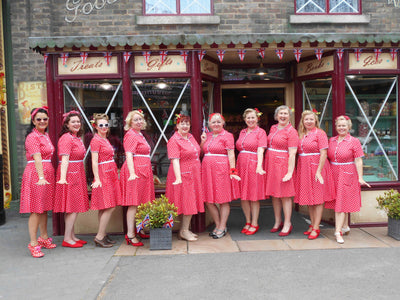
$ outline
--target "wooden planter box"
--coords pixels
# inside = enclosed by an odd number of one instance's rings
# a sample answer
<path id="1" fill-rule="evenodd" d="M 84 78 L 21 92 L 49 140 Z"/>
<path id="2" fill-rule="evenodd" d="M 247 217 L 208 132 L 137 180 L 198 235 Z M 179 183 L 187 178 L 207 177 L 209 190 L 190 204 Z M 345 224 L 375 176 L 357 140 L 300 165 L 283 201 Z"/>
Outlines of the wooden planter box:
<path id="1" fill-rule="evenodd" d="M 171 250 L 172 248 L 172 228 L 153 228 L 155 229 L 150 229 L 150 250 Z"/>
<path id="2" fill-rule="evenodd" d="M 400 240 L 400 220 L 388 218 L 388 235 L 397 240 Z"/>

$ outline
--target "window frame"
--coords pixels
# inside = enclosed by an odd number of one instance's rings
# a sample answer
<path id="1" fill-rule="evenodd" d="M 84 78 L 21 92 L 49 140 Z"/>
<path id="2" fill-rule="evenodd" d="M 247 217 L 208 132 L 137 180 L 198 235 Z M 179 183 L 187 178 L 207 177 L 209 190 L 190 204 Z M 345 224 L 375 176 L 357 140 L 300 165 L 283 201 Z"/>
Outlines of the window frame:
<path id="1" fill-rule="evenodd" d="M 330 5 L 330 0 L 325 0 L 326 4 L 326 11 L 322 13 L 312 12 L 298 13 L 297 10 L 297 0 L 294 0 L 294 11 L 295 15 L 325 15 L 329 16 L 334 15 L 362 15 L 362 2 L 361 0 L 357 0 L 359 5 L 359 11 L 356 13 L 350 13 L 346 12 L 340 13 L 341 12 L 333 13 L 329 12 Z"/>
<path id="2" fill-rule="evenodd" d="M 175 0 L 176 2 L 176 14 L 147 14 L 146 11 L 146 0 L 142 0 L 143 5 L 141 6 L 143 7 L 142 14 L 144 16 L 213 16 L 214 14 L 214 0 L 207 0 L 210 1 L 210 13 L 201 13 L 195 14 L 197 13 L 185 14 L 181 14 L 181 4 L 180 6 L 181 0 Z"/>

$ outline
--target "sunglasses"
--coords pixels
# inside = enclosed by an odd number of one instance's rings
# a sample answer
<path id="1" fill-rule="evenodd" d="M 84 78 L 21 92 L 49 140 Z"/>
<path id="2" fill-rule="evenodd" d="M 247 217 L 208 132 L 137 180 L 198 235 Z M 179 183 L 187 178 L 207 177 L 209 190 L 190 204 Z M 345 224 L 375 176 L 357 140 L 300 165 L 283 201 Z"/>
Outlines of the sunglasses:
<path id="1" fill-rule="evenodd" d="M 43 121 L 45 122 L 48 121 L 48 118 L 36 118 L 36 121 L 40 122 Z"/>
<path id="2" fill-rule="evenodd" d="M 100 124 L 96 125 L 100 128 L 104 128 L 102 127 L 108 128 L 109 126 L 109 124 L 107 123 L 103 124 Z"/>

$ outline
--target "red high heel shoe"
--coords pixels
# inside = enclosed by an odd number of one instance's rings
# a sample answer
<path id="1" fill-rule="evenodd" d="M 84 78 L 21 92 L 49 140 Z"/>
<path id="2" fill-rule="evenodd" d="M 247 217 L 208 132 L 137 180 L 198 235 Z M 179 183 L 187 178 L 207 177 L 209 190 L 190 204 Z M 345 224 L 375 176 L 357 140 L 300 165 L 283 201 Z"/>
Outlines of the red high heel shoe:
<path id="1" fill-rule="evenodd" d="M 313 226 L 311 225 L 309 225 L 308 230 L 302 233 L 305 235 L 309 235 L 312 231 L 313 230 L 309 231 L 307 231 L 311 228 L 312 230 Z"/>
<path id="2" fill-rule="evenodd" d="M 135 237 L 135 236 L 131 238 L 126 235 L 125 234 L 125 239 L 127 243 L 127 245 L 132 244 L 130 245 L 137 247 L 145 245 L 141 242 L 140 241 L 136 243 L 132 242 L 132 239 L 136 238 Z"/>
<path id="3" fill-rule="evenodd" d="M 279 234 L 279 236 L 288 236 L 291 232 L 293 228 L 292 224 L 287 232 L 282 232 L 282 230 Z"/>
<path id="4" fill-rule="evenodd" d="M 243 228 L 241 231 L 241 233 L 245 233 L 244 234 L 248 231 L 249 228 L 245 229 L 247 228 Z M 244 227 L 249 226 L 251 226 L 251 223 L 246 223 Z"/>
<path id="5" fill-rule="evenodd" d="M 269 231 L 272 233 L 274 233 L 280 231 L 283 227 L 284 224 L 282 223 L 277 227 L 279 228 L 273 228 Z"/>
<path id="6" fill-rule="evenodd" d="M 138 236 L 139 235 L 140 238 L 145 239 L 149 239 L 150 237 L 150 235 L 148 234 L 142 233 L 142 231 L 137 232 L 135 228 L 135 231 Z"/>
<path id="7" fill-rule="evenodd" d="M 314 229 L 311 231 L 313 231 L 317 234 L 315 235 L 311 235 L 311 232 L 308 236 L 309 241 L 310 240 L 314 240 L 314 239 L 318 238 L 318 237 L 320 234 L 320 230 L 318 229 Z"/>
<path id="8" fill-rule="evenodd" d="M 255 230 L 253 231 L 247 230 L 245 234 L 248 235 L 253 235 L 259 230 L 259 226 L 255 226 L 251 225 L 249 229 L 254 228 Z"/>

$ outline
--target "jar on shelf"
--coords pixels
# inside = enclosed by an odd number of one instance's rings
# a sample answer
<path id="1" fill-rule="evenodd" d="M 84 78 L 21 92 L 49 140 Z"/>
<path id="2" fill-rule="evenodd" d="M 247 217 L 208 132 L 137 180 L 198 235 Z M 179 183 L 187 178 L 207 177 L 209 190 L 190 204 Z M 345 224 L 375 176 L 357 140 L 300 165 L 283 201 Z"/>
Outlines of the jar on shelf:
<path id="1" fill-rule="evenodd" d="M 367 123 L 359 123 L 358 128 L 358 135 L 359 137 L 363 137 L 367 136 L 369 130 L 368 125 Z"/>
<path id="2" fill-rule="evenodd" d="M 390 114 L 390 110 L 391 112 L 390 108 L 389 103 L 385 102 L 387 103 L 385 104 L 381 113 L 381 116 L 389 116 Z M 383 105 L 384 101 L 383 100 L 380 104 L 380 108 Z"/>
<path id="3" fill-rule="evenodd" d="M 360 104 L 366 116 L 369 116 L 370 108 L 370 106 L 368 102 L 366 101 L 362 101 Z"/>
<path id="4" fill-rule="evenodd" d="M 376 116 L 379 111 L 379 107 L 380 107 L 379 103 L 372 103 L 371 106 L 371 112 L 372 116 Z"/>
<path id="5" fill-rule="evenodd" d="M 392 116 L 396 116 L 397 114 L 397 104 L 396 102 L 392 102 L 391 105 L 391 114 Z"/>

